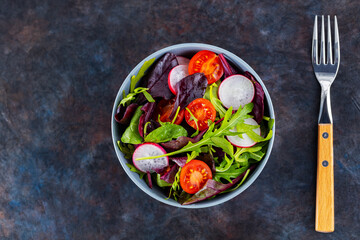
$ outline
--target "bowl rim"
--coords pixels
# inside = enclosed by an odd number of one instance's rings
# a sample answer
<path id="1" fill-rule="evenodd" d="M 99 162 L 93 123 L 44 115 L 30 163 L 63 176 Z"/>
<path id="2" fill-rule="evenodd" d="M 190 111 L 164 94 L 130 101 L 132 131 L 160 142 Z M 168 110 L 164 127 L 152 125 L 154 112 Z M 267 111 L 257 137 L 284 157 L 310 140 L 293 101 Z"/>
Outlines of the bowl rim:
<path id="1" fill-rule="evenodd" d="M 128 176 L 135 184 L 138 187 L 148 195 L 157 200 L 168 205 L 181 208 L 190 208 L 194 209 L 210 207 L 218 205 L 228 201 L 237 196 L 248 188 L 258 177 L 264 168 L 270 156 L 272 150 L 275 137 L 276 123 L 274 110 L 270 95 L 265 85 L 259 75 L 254 71 L 252 67 L 239 57 L 233 53 L 223 48 L 208 44 L 200 43 L 182 43 L 169 46 L 161 49 L 149 55 L 136 65 L 127 76 L 122 83 L 117 93 L 113 106 L 111 118 L 111 129 L 113 145 L 118 159 L 122 167 Z M 221 198 L 215 198 L 208 201 L 204 201 L 188 205 L 182 205 L 174 200 L 172 199 L 161 198 L 151 191 L 154 191 L 148 187 L 145 187 L 139 183 L 139 179 L 135 178 L 130 169 L 126 165 L 125 161 L 127 161 L 118 147 L 117 144 L 118 139 L 115 139 L 115 124 L 117 124 L 113 117 L 116 112 L 117 106 L 122 97 L 122 93 L 125 88 L 126 83 L 130 81 L 131 76 L 135 75 L 143 64 L 146 61 L 153 58 L 157 59 L 164 54 L 181 48 L 201 48 L 223 54 L 228 57 L 231 61 L 237 65 L 243 65 L 256 79 L 263 88 L 268 105 L 270 117 L 275 120 L 273 127 L 273 136 L 269 142 L 268 148 L 264 157 L 257 166 L 254 171 L 240 187 L 234 191 L 226 194 Z"/>

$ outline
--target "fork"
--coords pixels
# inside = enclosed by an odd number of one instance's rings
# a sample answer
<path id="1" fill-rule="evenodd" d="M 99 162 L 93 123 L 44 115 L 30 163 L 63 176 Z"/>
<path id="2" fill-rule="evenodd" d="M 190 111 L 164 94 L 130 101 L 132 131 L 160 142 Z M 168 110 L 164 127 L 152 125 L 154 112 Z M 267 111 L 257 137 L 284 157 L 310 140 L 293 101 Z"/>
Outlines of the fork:
<path id="1" fill-rule="evenodd" d="M 334 58 L 332 54 L 331 27 L 330 26 L 330 16 L 328 16 L 327 26 L 326 49 L 325 48 L 325 37 L 324 16 L 321 17 L 321 30 L 320 57 L 318 53 L 318 18 L 316 15 L 315 17 L 312 46 L 312 63 L 314 72 L 317 79 L 321 86 L 321 94 L 320 109 L 318 121 L 318 143 L 317 166 L 316 202 L 315 226 L 315 230 L 319 232 L 334 232 L 334 174 L 333 151 L 333 123 L 330 100 L 330 88 L 337 74 L 340 62 L 340 51 L 338 27 L 336 15 L 334 18 Z"/>

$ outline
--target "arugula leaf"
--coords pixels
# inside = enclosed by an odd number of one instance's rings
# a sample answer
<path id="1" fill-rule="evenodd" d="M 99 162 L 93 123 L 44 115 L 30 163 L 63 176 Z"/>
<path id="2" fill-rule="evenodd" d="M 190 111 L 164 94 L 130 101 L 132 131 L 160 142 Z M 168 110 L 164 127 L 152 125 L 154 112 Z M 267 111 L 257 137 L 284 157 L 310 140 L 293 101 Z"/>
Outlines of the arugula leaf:
<path id="1" fill-rule="evenodd" d="M 262 143 L 258 143 L 252 147 L 246 148 L 237 148 L 237 150 L 234 155 L 234 160 L 242 166 L 247 166 L 248 164 L 248 160 L 251 159 L 255 160 L 255 162 L 260 161 L 263 157 L 264 156 L 266 151 L 263 148 L 268 144 L 263 142 Z"/>
<path id="2" fill-rule="evenodd" d="M 182 168 L 180 166 L 177 173 L 175 176 L 174 181 L 171 186 L 168 198 L 166 199 L 169 199 L 172 195 L 173 197 L 177 202 L 177 196 L 178 196 L 180 195 L 176 192 L 179 191 L 181 189 L 180 186 L 180 173 Z"/>
<path id="3" fill-rule="evenodd" d="M 124 156 L 126 159 L 130 159 L 131 158 L 134 151 L 134 146 L 130 144 L 127 147 L 126 145 L 121 143 L 121 141 L 117 141 L 117 146 L 118 144 L 119 149 L 123 154 L 124 152 Z"/>
<path id="4" fill-rule="evenodd" d="M 147 134 L 147 128 L 150 123 L 151 125 L 151 122 L 146 122 L 144 125 L 144 131 L 143 136 L 145 136 L 146 138 Z"/>
<path id="5" fill-rule="evenodd" d="M 235 159 L 237 163 L 238 163 L 242 166 L 246 166 L 248 165 L 249 155 L 250 154 L 244 153 L 242 154 L 238 157 Z"/>
<path id="6" fill-rule="evenodd" d="M 233 154 L 234 149 L 232 144 L 227 140 L 226 141 L 225 137 L 212 137 L 210 138 L 214 145 L 215 145 L 223 149 L 224 152 L 228 154 L 232 157 L 234 153 Z"/>
<path id="7" fill-rule="evenodd" d="M 146 70 L 152 65 L 155 60 L 155 58 L 153 58 L 149 60 L 144 62 L 144 63 L 140 69 L 137 75 L 135 75 L 131 77 L 130 90 L 129 92 L 131 93 L 134 92 L 135 87 L 136 85 L 139 81 L 145 74 Z"/>
<path id="8" fill-rule="evenodd" d="M 213 178 L 216 181 L 221 182 L 221 179 L 224 179 L 232 183 L 232 182 L 231 178 L 235 178 L 237 177 L 246 171 L 249 168 L 247 167 L 248 166 L 239 168 L 235 165 L 232 165 L 227 171 L 223 172 L 217 172 Z"/>
<path id="9" fill-rule="evenodd" d="M 123 91 L 123 98 L 119 104 L 119 107 L 121 103 L 124 106 L 128 103 L 134 100 L 136 95 L 140 93 L 143 93 L 146 99 L 150 102 L 155 102 L 155 101 L 151 95 L 147 92 L 148 88 L 145 88 L 141 87 L 135 88 L 137 84 L 144 75 L 148 68 L 152 65 L 155 60 L 155 58 L 149 60 L 144 62 L 144 63 L 141 67 L 137 75 L 134 75 L 131 77 L 130 86 L 129 92 L 126 96 L 125 91 Z"/>
<path id="10" fill-rule="evenodd" d="M 171 123 L 172 123 L 173 125 L 176 120 L 178 116 L 180 110 L 180 106 L 179 105 L 176 111 L 175 115 Z"/>
<path id="11" fill-rule="evenodd" d="M 260 127 L 259 125 L 252 125 L 244 123 L 238 123 L 240 124 L 236 125 L 236 130 L 237 132 L 246 133 L 254 129 L 256 129 Z"/>
<path id="12" fill-rule="evenodd" d="M 126 129 L 121 138 L 121 142 L 126 143 L 134 144 L 138 144 L 142 143 L 143 139 L 140 135 L 139 132 L 138 128 L 140 116 L 142 115 L 141 106 L 139 106 L 136 110 L 131 120 L 129 125 Z"/>
<path id="13" fill-rule="evenodd" d="M 266 137 L 264 138 L 257 134 L 253 131 L 249 131 L 245 133 L 254 141 L 257 142 L 262 142 L 267 141 L 271 139 L 273 135 L 273 133 L 272 129 L 271 129 Z"/>
<path id="14" fill-rule="evenodd" d="M 133 165 L 129 163 L 126 163 L 126 165 L 130 168 L 130 172 L 131 171 L 139 174 L 140 179 L 142 179 L 146 173 L 142 172 L 139 170 Z"/>
<path id="15" fill-rule="evenodd" d="M 129 103 L 134 100 L 136 95 L 140 93 L 143 93 L 146 98 L 149 102 L 155 102 L 155 101 L 149 93 L 147 92 L 148 88 L 138 87 L 132 92 L 127 95 L 121 100 L 119 105 L 123 104 L 121 105 L 125 106 L 128 102 Z"/>
<path id="16" fill-rule="evenodd" d="M 194 152 L 191 152 L 191 154 L 187 154 L 187 159 L 186 163 L 187 163 L 196 158 L 199 154 L 200 153 L 196 151 L 192 151 Z"/>
<path id="17" fill-rule="evenodd" d="M 219 167 L 216 167 L 216 172 L 224 172 L 228 170 L 232 165 L 234 161 L 234 158 L 231 158 L 229 159 L 226 154 L 225 154 L 222 162 L 221 162 Z"/>
<path id="18" fill-rule="evenodd" d="M 188 120 L 189 122 L 193 120 L 195 122 L 196 128 L 196 132 L 191 135 L 191 137 L 193 137 L 199 134 L 199 131 L 198 120 L 188 108 L 186 106 L 185 110 L 189 112 L 190 116 L 189 120 Z"/>
<path id="19" fill-rule="evenodd" d="M 157 158 L 166 156 L 170 156 L 186 152 L 197 151 L 197 152 L 201 151 L 201 147 L 205 145 L 216 145 L 211 141 L 211 137 L 222 137 L 228 134 L 229 130 L 235 127 L 239 123 L 244 121 L 245 119 L 251 117 L 247 114 L 252 111 L 253 106 L 252 102 L 244 106 L 243 108 L 239 108 L 237 112 L 233 116 L 231 106 L 227 111 L 225 115 L 221 125 L 219 129 L 214 129 L 214 123 L 211 125 L 201 140 L 195 143 L 190 142 L 182 148 L 176 151 L 161 155 L 157 156 L 147 157 L 143 157 L 135 160 L 143 160 L 153 158 Z"/>
<path id="20" fill-rule="evenodd" d="M 243 183 L 246 179 L 250 172 L 250 169 L 247 169 L 245 174 L 242 180 L 241 181 L 236 187 L 228 189 L 222 192 L 221 193 L 221 194 L 234 191 L 235 190 L 239 188 Z"/>
<path id="21" fill-rule="evenodd" d="M 185 128 L 179 125 L 173 124 L 169 124 L 163 125 L 149 133 L 145 138 L 145 142 L 151 142 L 156 143 L 167 142 L 173 139 L 174 138 L 175 139 L 182 136 L 187 136 L 187 132 Z"/>
<path id="22" fill-rule="evenodd" d="M 154 98 L 146 91 L 146 90 L 142 92 L 149 103 L 150 102 L 155 102 Z"/>
<path id="23" fill-rule="evenodd" d="M 246 152 L 256 152 L 261 150 L 263 146 L 264 145 L 258 144 L 255 145 L 251 147 L 245 148 L 237 148 L 237 150 L 234 156 L 236 158 L 242 154 Z"/>
<path id="24" fill-rule="evenodd" d="M 219 114 L 220 118 L 221 118 L 225 115 L 226 111 L 226 110 L 222 105 L 222 103 L 218 97 L 217 91 L 218 93 L 218 88 L 221 82 L 220 83 L 220 79 L 218 82 L 214 83 L 208 87 L 205 93 L 204 98 L 209 100 L 212 103 L 216 110 Z"/>
<path id="25" fill-rule="evenodd" d="M 266 137 L 264 137 L 264 138 L 258 135 L 254 132 L 252 131 L 248 131 L 247 134 L 252 140 L 259 143 L 259 142 L 263 142 L 267 141 L 271 139 L 273 135 L 273 130 L 272 130 L 274 123 L 274 119 L 269 119 L 268 124 L 269 131 Z"/>
<path id="26" fill-rule="evenodd" d="M 172 186 L 172 184 L 165 181 L 161 179 L 161 175 L 159 174 L 157 174 L 156 181 L 157 181 L 157 185 L 160 187 L 167 187 Z"/>
<path id="27" fill-rule="evenodd" d="M 262 151 L 258 151 L 256 152 L 249 152 L 248 155 L 249 153 L 249 158 L 252 159 L 257 160 L 255 161 L 260 161 L 262 159 L 265 154 L 266 153 Z"/>

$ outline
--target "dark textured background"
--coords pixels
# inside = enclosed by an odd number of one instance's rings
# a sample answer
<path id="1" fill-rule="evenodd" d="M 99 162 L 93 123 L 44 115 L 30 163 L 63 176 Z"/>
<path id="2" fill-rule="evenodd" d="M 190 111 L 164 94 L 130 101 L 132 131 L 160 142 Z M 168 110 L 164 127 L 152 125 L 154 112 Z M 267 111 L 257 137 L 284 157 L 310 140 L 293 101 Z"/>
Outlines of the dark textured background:
<path id="1" fill-rule="evenodd" d="M 82 1 L 10 1 L 1 1 L 0 20 L 0 239 L 359 239 L 360 233 L 360 125 L 360 85 L 359 72 L 360 44 L 359 23 L 360 1 L 271 1 L 260 3 L 233 1 L 114 1 L 104 0 Z M 136 187 L 121 168 L 114 151 L 110 131 L 111 112 L 114 98 L 123 80 L 134 66 L 149 54 L 166 46 L 184 42 L 201 42 L 220 46 L 238 55 L 250 64 L 262 78 L 272 96 L 277 118 L 277 134 L 272 155 L 263 172 L 251 187 L 234 199 L 217 207 L 197 210 L 179 209 L 162 204 L 151 198 Z M 335 190 L 336 231 L 327 235 L 314 232 L 315 174 L 318 105 L 320 88 L 313 75 L 310 56 L 314 14 L 337 14 L 340 28 L 341 64 L 338 76 L 332 87 L 332 98 L 334 122 Z"/>

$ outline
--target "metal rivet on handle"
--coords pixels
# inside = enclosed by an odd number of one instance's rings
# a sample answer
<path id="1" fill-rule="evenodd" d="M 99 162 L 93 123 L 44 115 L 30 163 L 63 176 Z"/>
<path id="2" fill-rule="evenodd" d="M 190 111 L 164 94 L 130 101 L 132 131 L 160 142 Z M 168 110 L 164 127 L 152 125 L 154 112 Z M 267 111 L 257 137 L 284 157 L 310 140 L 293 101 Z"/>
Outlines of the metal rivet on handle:
<path id="1" fill-rule="evenodd" d="M 328 161 L 324 160 L 322 163 L 323 166 L 326 167 L 328 166 Z"/>
<path id="2" fill-rule="evenodd" d="M 325 132 L 322 134 L 323 138 L 327 139 L 329 135 L 327 134 L 329 133 Z"/>

